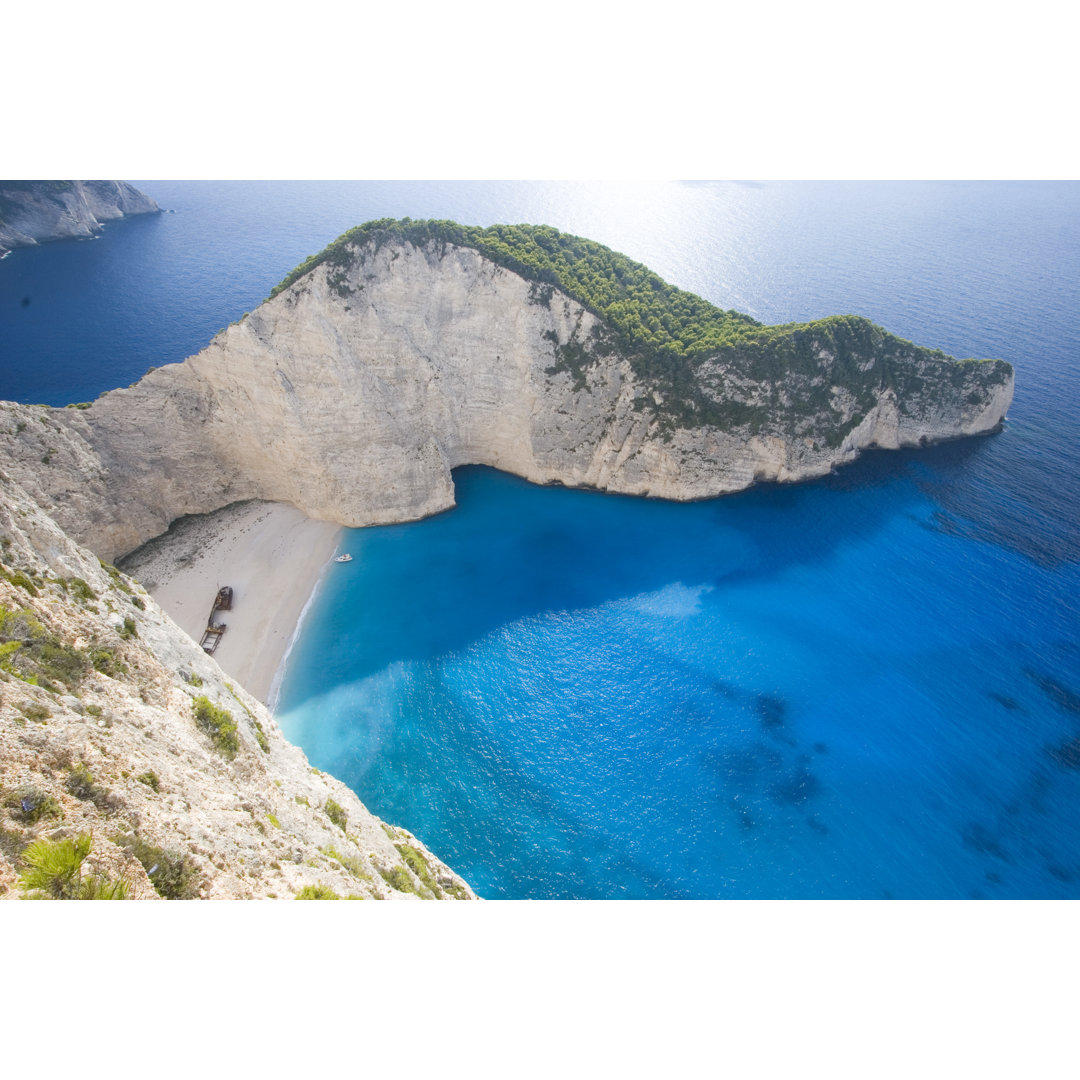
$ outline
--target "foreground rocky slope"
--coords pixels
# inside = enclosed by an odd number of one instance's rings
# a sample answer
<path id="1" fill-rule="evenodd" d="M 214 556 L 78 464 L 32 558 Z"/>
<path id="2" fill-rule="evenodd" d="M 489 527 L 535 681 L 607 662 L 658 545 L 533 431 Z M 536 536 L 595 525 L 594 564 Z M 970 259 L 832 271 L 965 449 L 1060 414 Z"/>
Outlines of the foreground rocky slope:
<path id="1" fill-rule="evenodd" d="M 131 215 L 161 212 L 156 202 L 123 181 L 55 181 L 0 181 L 0 257 L 14 248 L 58 239 L 87 238 L 101 232 L 103 222 Z"/>
<path id="2" fill-rule="evenodd" d="M 284 740 L 266 709 L 239 687 L 229 683 L 215 661 L 174 625 L 140 586 L 71 541 L 11 478 L 0 471 L 0 899 L 35 895 L 31 876 L 44 851 L 55 861 L 79 839 L 90 848 L 74 879 L 67 879 L 45 858 L 45 894 L 74 895 L 77 886 L 101 894 L 120 892 L 130 898 L 291 898 L 298 895 L 393 899 L 474 898 L 470 888 L 414 837 L 373 817 L 346 786 L 311 767 L 303 753 Z"/>
<path id="3" fill-rule="evenodd" d="M 679 500 L 734 492 L 759 481 L 792 481 L 823 475 L 870 446 L 894 448 L 994 430 L 1013 397 L 1013 369 L 1001 361 L 957 362 L 895 338 L 862 319 L 843 317 L 795 327 L 767 328 L 729 312 L 741 335 L 681 368 L 669 367 L 626 345 L 609 323 L 549 282 L 534 281 L 475 249 L 392 222 L 381 228 L 349 234 L 293 275 L 271 299 L 219 334 L 205 350 L 186 361 L 153 371 L 131 388 L 109 392 L 84 409 L 38 410 L 9 406 L 0 430 L 10 472 L 67 532 L 111 562 L 164 531 L 175 518 L 252 498 L 291 503 L 311 516 L 352 526 L 416 519 L 453 505 L 452 468 L 465 464 L 487 464 L 529 479 Z"/>

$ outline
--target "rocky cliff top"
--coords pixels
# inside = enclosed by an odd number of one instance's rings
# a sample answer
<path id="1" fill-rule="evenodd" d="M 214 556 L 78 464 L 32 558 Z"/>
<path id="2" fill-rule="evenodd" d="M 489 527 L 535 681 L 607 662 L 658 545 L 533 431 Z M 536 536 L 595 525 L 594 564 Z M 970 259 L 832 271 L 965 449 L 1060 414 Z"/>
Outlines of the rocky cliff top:
<path id="1" fill-rule="evenodd" d="M 0 257 L 17 246 L 26 246 L 59 239 L 86 238 L 101 232 L 103 222 L 131 215 L 161 212 L 156 202 L 123 181 L 34 180 L 30 181 L 0 181 Z"/>

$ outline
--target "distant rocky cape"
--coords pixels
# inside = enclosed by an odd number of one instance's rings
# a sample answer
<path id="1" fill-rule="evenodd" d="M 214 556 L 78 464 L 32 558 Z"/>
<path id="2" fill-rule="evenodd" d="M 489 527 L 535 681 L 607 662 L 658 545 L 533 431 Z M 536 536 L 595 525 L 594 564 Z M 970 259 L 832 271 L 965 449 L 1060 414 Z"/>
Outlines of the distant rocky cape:
<path id="1" fill-rule="evenodd" d="M 896 448 L 992 431 L 1000 425 L 1013 396 L 1013 370 L 1003 361 L 962 362 L 915 347 L 854 316 L 792 328 L 792 362 L 751 363 L 754 341 L 694 361 L 694 391 L 709 394 L 699 418 L 667 410 L 668 383 L 650 378 L 633 352 L 612 348 L 603 318 L 558 287 L 538 284 L 468 245 L 412 238 L 393 228 L 337 245 L 334 256 L 288 278 L 282 289 L 188 360 L 152 371 L 132 387 L 108 392 L 88 407 L 60 409 L 7 405 L 0 428 L 4 467 L 71 536 L 111 562 L 164 531 L 181 515 L 208 512 L 241 499 L 289 502 L 311 516 L 353 526 L 414 520 L 454 505 L 453 468 L 468 464 L 490 465 L 534 481 L 687 501 L 737 491 L 760 481 L 795 481 L 826 474 L 870 447 Z"/>
<path id="2" fill-rule="evenodd" d="M 131 215 L 161 212 L 156 202 L 125 182 L 106 180 L 39 180 L 35 181 L 0 181 L 0 257 L 19 246 L 27 246 L 53 240 L 92 237 L 101 231 L 103 222 Z"/>

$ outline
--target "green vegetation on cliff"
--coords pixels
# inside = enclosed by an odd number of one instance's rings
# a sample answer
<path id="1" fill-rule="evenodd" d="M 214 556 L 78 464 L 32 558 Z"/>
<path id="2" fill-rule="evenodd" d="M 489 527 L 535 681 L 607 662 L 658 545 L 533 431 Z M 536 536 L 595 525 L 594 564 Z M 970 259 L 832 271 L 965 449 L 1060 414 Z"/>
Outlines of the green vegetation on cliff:
<path id="1" fill-rule="evenodd" d="M 363 286 L 348 276 L 355 260 L 397 241 L 444 256 L 450 245 L 469 248 L 533 283 L 530 301 L 550 307 L 558 290 L 580 304 L 602 321 L 592 334 L 579 333 L 563 343 L 550 331 L 553 361 L 548 374 L 569 373 L 577 390 L 586 389 L 588 369 L 601 357 L 617 355 L 627 359 L 638 379 L 661 399 L 640 398 L 636 406 L 656 412 L 666 428 L 709 426 L 760 431 L 774 425 L 781 414 L 792 430 L 808 425 L 835 446 L 860 421 L 882 390 L 894 390 L 902 407 L 943 384 L 977 395 L 1008 380 L 1012 368 L 1002 361 L 958 362 L 941 352 L 918 347 L 859 317 L 845 314 L 801 324 L 766 326 L 746 315 L 717 308 L 704 299 L 670 285 L 646 267 L 595 242 L 545 226 L 501 225 L 483 228 L 439 220 L 379 219 L 352 229 L 292 271 L 271 293 L 271 298 L 320 265 L 327 264 L 330 285 L 345 299 Z M 853 399 L 854 412 L 835 401 L 837 385 Z M 844 412 L 844 424 L 827 422 Z"/>
<path id="2" fill-rule="evenodd" d="M 721 310 L 693 294 L 675 288 L 642 265 L 591 240 L 564 234 L 548 226 L 498 225 L 486 229 L 447 221 L 416 221 L 376 220 L 352 229 L 295 269 L 271 292 L 272 297 L 323 262 L 330 265 L 333 279 L 354 260 L 355 250 L 373 242 L 376 251 L 393 240 L 407 241 L 418 247 L 434 244 L 442 255 L 448 244 L 475 249 L 495 263 L 540 286 L 532 295 L 535 302 L 550 303 L 555 287 L 604 320 L 615 331 L 620 351 L 630 352 L 645 348 L 670 356 L 707 355 L 723 344 L 737 340 L 745 330 L 762 326 L 747 315 Z M 348 292 L 341 280 L 338 291 Z"/>

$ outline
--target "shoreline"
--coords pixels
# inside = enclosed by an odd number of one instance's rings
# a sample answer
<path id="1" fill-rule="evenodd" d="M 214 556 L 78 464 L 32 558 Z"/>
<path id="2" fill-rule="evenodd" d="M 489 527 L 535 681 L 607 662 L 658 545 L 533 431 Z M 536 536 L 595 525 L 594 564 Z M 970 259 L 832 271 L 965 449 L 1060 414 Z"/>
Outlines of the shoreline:
<path id="1" fill-rule="evenodd" d="M 218 589 L 230 585 L 234 591 L 232 609 L 218 614 L 216 622 L 228 626 L 213 657 L 230 677 L 269 708 L 300 626 L 328 566 L 340 544 L 343 528 L 336 524 L 310 518 L 289 504 L 254 501 L 236 503 L 205 515 L 193 515 L 175 521 L 168 531 L 118 561 L 119 568 L 141 582 L 161 608 L 197 643 L 201 638 Z"/>
<path id="2" fill-rule="evenodd" d="M 312 586 L 310 593 L 297 618 L 272 678 L 266 699 L 264 703 L 272 715 L 276 715 L 281 686 L 290 657 L 309 612 L 325 582 L 330 565 L 329 559 L 321 568 Z"/>

